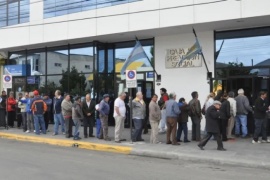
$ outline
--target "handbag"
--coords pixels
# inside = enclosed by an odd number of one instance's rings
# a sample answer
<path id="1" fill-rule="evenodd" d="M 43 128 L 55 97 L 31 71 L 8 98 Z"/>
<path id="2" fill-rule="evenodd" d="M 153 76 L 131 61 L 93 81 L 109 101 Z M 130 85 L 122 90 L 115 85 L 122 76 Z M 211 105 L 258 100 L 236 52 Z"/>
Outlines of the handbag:
<path id="1" fill-rule="evenodd" d="M 201 111 L 204 116 L 206 113 L 205 109 L 205 105 L 204 105 Z"/>

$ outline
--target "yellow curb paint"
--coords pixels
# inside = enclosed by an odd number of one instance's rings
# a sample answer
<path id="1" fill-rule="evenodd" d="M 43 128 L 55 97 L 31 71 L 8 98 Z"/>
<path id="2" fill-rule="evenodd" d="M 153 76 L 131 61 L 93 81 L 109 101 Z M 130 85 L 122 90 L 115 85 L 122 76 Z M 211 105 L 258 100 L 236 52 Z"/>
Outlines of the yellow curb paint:
<path id="1" fill-rule="evenodd" d="M 132 149 L 131 147 L 110 145 L 94 143 L 79 141 L 68 140 L 54 139 L 39 137 L 30 136 L 22 135 L 7 133 L 0 132 L 0 137 L 3 138 L 21 141 L 24 141 L 37 143 L 41 143 L 53 145 L 63 146 L 67 147 L 71 147 L 75 144 L 79 146 L 77 147 L 80 148 L 90 150 L 100 151 L 117 153 L 126 154 L 130 154 Z"/>

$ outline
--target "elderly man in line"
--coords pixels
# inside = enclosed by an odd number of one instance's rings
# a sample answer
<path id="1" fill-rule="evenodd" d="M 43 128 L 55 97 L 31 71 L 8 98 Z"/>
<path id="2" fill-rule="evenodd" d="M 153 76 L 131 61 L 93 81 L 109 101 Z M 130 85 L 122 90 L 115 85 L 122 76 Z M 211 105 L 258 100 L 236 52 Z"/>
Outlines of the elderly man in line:
<path id="1" fill-rule="evenodd" d="M 252 112 L 253 114 L 253 110 L 251 106 L 250 105 L 248 98 L 244 95 L 244 91 L 243 89 L 239 89 L 238 92 L 238 96 L 235 98 L 236 102 L 237 109 L 236 114 L 235 121 L 236 119 L 235 128 L 235 133 L 236 137 L 239 137 L 240 135 L 240 124 L 242 128 L 242 138 L 247 138 L 248 136 L 247 122 L 247 118 L 248 112 Z"/>
<path id="2" fill-rule="evenodd" d="M 102 127 L 99 140 L 100 139 L 104 138 L 105 141 L 111 141 L 111 140 L 108 135 L 108 116 L 110 112 L 109 100 L 110 98 L 109 94 L 105 94 L 103 96 L 103 100 L 100 102 L 99 107 L 99 116 L 101 121 Z"/>
<path id="3" fill-rule="evenodd" d="M 134 126 L 135 130 L 133 132 L 132 136 L 132 140 L 133 142 L 140 141 L 144 141 L 141 136 L 142 134 L 142 129 L 143 121 L 145 120 L 146 110 L 146 105 L 143 99 L 143 95 L 142 92 L 137 92 L 136 97 L 132 102 L 132 119 L 134 123 Z"/>
<path id="4" fill-rule="evenodd" d="M 121 92 L 123 93 L 120 93 L 118 98 L 114 101 L 114 110 L 115 128 L 115 142 L 117 143 L 121 143 L 121 141 L 125 141 L 125 139 L 121 139 L 123 130 L 124 130 L 124 123 L 126 116 L 126 108 L 125 103 L 124 101 L 126 97 L 126 93 L 125 92 Z"/>
<path id="5" fill-rule="evenodd" d="M 166 114 L 167 132 L 167 144 L 178 145 L 180 145 L 180 143 L 178 143 L 176 139 L 177 122 L 178 117 L 181 112 L 176 101 L 176 95 L 174 92 L 169 94 L 169 99 L 166 103 Z"/>
<path id="6" fill-rule="evenodd" d="M 149 105 L 149 119 L 151 127 L 151 130 L 150 143 L 154 144 L 161 143 L 160 141 L 159 143 L 157 136 L 158 136 L 158 132 L 159 128 L 158 128 L 160 120 L 161 120 L 161 111 L 157 103 L 158 96 L 155 93 L 152 97 L 152 99 Z"/>

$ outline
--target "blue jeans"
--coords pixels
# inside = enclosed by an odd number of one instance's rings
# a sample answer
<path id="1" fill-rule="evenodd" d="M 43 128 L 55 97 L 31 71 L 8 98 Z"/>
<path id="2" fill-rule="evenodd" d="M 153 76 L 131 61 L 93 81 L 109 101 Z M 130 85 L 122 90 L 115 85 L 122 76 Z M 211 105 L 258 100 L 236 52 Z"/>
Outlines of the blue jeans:
<path id="1" fill-rule="evenodd" d="M 64 119 L 61 113 L 57 114 L 54 114 L 54 133 L 57 134 L 58 134 L 59 125 L 61 122 L 62 133 L 66 132 L 65 131 L 65 126 Z"/>
<path id="2" fill-rule="evenodd" d="M 184 141 L 188 141 L 188 129 L 187 122 L 181 122 L 183 123 L 178 123 L 177 138 L 177 140 L 180 140 L 181 138 L 182 130 L 184 133 Z"/>
<path id="3" fill-rule="evenodd" d="M 247 136 L 248 132 L 247 127 L 247 115 L 236 115 L 235 120 L 236 124 L 235 125 L 235 135 L 240 135 L 240 126 L 241 124 L 242 136 L 243 137 Z"/>
<path id="4" fill-rule="evenodd" d="M 96 137 L 99 138 L 100 138 L 101 130 L 102 129 L 101 122 L 99 118 L 97 118 L 96 121 Z"/>
<path id="5" fill-rule="evenodd" d="M 81 121 L 78 119 L 75 120 L 74 118 L 73 121 L 75 126 L 74 133 L 74 138 L 78 138 L 79 136 L 79 128 L 81 125 Z"/>
<path id="6" fill-rule="evenodd" d="M 35 131 L 37 132 L 35 132 L 38 136 L 40 133 L 40 127 L 41 125 L 42 133 L 45 134 L 46 134 L 46 131 L 44 118 L 43 114 L 41 115 L 34 115 L 34 121 Z"/>
<path id="7" fill-rule="evenodd" d="M 137 141 L 142 139 L 141 134 L 142 136 L 142 129 L 143 119 L 133 119 L 134 125 L 135 130 L 134 131 L 132 135 L 132 141 L 136 142 Z"/>

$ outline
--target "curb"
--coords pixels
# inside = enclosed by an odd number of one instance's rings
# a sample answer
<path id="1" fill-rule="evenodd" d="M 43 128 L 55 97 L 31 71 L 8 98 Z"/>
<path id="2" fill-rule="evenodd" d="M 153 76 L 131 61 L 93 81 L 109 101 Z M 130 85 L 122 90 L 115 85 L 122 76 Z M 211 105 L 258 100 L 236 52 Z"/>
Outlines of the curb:
<path id="1" fill-rule="evenodd" d="M 166 152 L 153 151 L 143 150 L 139 150 L 135 148 L 131 151 L 130 155 L 147 157 L 165 159 L 170 159 L 188 161 L 196 163 L 209 163 L 219 165 L 230 166 L 239 167 L 254 168 L 258 168 L 270 170 L 270 162 L 259 162 L 255 163 L 254 161 L 243 160 L 235 159 L 231 159 L 213 158 L 209 158 L 196 155 L 190 155 L 182 153 Z"/>
<path id="2" fill-rule="evenodd" d="M 2 133 L 1 131 L 0 136 L 2 138 L 9 139 L 13 140 L 31 142 L 36 143 L 40 143 L 54 145 L 66 147 L 75 147 L 83 149 L 98 151 L 108 152 L 124 154 L 128 154 L 127 155 L 131 153 L 132 149 L 131 147 L 123 146 L 119 146 L 103 144 L 94 143 L 78 141 L 68 140 L 54 139 L 39 137 L 30 136 L 22 135 L 7 133 Z"/>

